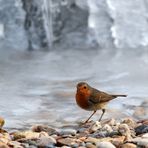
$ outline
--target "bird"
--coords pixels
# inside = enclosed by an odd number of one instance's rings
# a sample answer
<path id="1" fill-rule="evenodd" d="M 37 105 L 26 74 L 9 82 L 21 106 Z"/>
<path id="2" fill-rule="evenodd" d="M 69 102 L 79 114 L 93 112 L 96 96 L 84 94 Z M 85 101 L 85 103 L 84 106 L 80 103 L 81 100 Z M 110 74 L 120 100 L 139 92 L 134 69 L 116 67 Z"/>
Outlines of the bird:
<path id="1" fill-rule="evenodd" d="M 106 106 L 108 102 L 118 97 L 127 97 L 127 95 L 117 94 L 111 94 L 104 92 L 92 87 L 88 84 L 85 82 L 79 82 L 76 87 L 77 87 L 77 89 L 75 97 L 77 105 L 81 108 L 88 111 L 93 111 L 93 112 L 85 122 L 86 124 L 90 119 L 97 111 L 98 110 L 102 110 L 102 113 L 99 119 L 100 122 L 106 110 Z"/>

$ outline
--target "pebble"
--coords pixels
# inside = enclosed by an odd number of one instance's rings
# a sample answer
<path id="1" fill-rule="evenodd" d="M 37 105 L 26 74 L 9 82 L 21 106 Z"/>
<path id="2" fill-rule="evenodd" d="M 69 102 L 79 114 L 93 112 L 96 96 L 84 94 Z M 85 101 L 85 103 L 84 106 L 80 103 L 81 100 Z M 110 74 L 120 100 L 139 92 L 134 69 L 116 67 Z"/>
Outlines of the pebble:
<path id="1" fill-rule="evenodd" d="M 131 134 L 131 132 L 128 125 L 126 124 L 120 124 L 119 127 L 119 132 L 120 132 L 122 136 L 126 136 L 126 140 L 131 140 L 132 139 Z"/>
<path id="2" fill-rule="evenodd" d="M 100 129 L 102 128 L 101 123 L 97 121 L 90 127 L 89 131 L 91 132 L 95 132 Z"/>
<path id="3" fill-rule="evenodd" d="M 111 126 L 115 126 L 117 123 L 115 119 L 113 118 L 112 118 L 108 120 L 103 123 L 103 124 L 107 124 Z"/>
<path id="4" fill-rule="evenodd" d="M 1 128 L 0 131 L 0 148 L 7 148 L 11 147 L 18 148 L 38 148 L 36 147 L 45 148 L 56 148 L 60 147 L 67 148 L 113 148 L 117 147 L 124 148 L 129 148 L 142 147 L 147 148 L 148 146 L 148 124 L 143 123 L 147 123 L 147 119 L 142 121 L 136 122 L 131 118 L 125 118 L 122 122 L 118 122 L 114 119 L 104 120 L 100 122 L 96 121 L 96 122 L 92 121 L 88 123 L 85 125 L 79 125 L 73 129 L 73 127 L 62 127 L 56 130 L 47 126 L 42 125 L 38 125 L 32 126 L 31 130 L 23 131 L 16 131 L 12 133 L 10 133 L 6 131 Z"/>
<path id="5" fill-rule="evenodd" d="M 106 132 L 111 133 L 113 130 L 111 126 L 107 124 L 105 124 L 101 130 L 108 131 Z"/>
<path id="6" fill-rule="evenodd" d="M 94 144 L 87 142 L 85 146 L 87 147 L 85 148 L 97 148 Z"/>
<path id="7" fill-rule="evenodd" d="M 59 134 L 62 135 L 70 135 L 75 136 L 77 132 L 75 129 L 69 129 L 65 128 L 67 129 L 63 129 L 59 131 Z"/>
<path id="8" fill-rule="evenodd" d="M 111 142 L 107 142 L 103 141 L 104 142 L 100 142 L 96 143 L 97 148 L 116 148 Z"/>
<path id="9" fill-rule="evenodd" d="M 102 138 L 106 137 L 110 134 L 106 131 L 97 131 L 99 132 L 96 132 L 90 136 L 93 136 L 91 137 Z"/>
<path id="10" fill-rule="evenodd" d="M 58 132 L 56 130 L 45 125 L 35 125 L 31 127 L 31 130 L 34 132 L 42 132 L 43 131 L 48 133 L 48 135 L 52 135 Z"/>
<path id="11" fill-rule="evenodd" d="M 126 143 L 122 145 L 121 148 L 137 148 L 137 146 L 135 144 L 131 143 Z"/>
<path id="12" fill-rule="evenodd" d="M 29 131 L 24 131 L 22 132 L 15 132 L 13 135 L 13 139 L 15 140 L 24 138 L 28 139 L 32 139 L 39 138 L 40 133 Z"/>
<path id="13" fill-rule="evenodd" d="M 136 120 L 135 122 L 132 118 L 125 118 L 122 122 L 122 124 L 127 124 L 129 127 L 134 128 L 137 126 Z"/>
<path id="14" fill-rule="evenodd" d="M 131 142 L 134 142 L 132 143 L 139 145 L 137 146 L 141 146 L 147 148 L 148 146 L 148 138 L 137 137 L 137 138 L 132 139 Z"/>
<path id="15" fill-rule="evenodd" d="M 9 141 L 7 144 L 8 146 L 18 148 L 23 148 L 21 145 L 21 143 L 16 141 Z"/>
<path id="16" fill-rule="evenodd" d="M 56 141 L 53 137 L 49 136 L 41 136 L 37 141 L 37 146 L 42 147 L 47 147 L 49 145 L 55 145 L 56 143 Z"/>
<path id="17" fill-rule="evenodd" d="M 0 141 L 0 148 L 8 148 L 10 147 L 6 144 Z"/>
<path id="18" fill-rule="evenodd" d="M 74 141 L 77 141 L 73 138 L 62 138 L 57 140 L 57 144 L 60 146 L 65 146 L 63 145 L 69 146 L 71 146 L 77 143 Z"/>
<path id="19" fill-rule="evenodd" d="M 119 146 L 123 144 L 125 140 L 125 136 L 118 136 L 120 137 L 112 138 L 110 142 L 116 146 L 117 147 L 121 147 Z"/>
<path id="20" fill-rule="evenodd" d="M 136 135 L 139 135 L 144 133 L 148 133 L 148 125 L 142 124 L 144 125 L 141 125 L 135 128 Z"/>
<path id="21" fill-rule="evenodd" d="M 4 118 L 0 117 L 0 129 L 2 129 L 3 125 L 4 127 L 5 122 Z"/>
<path id="22" fill-rule="evenodd" d="M 144 138 L 148 138 L 148 133 L 144 134 L 141 136 Z"/>
<path id="23" fill-rule="evenodd" d="M 96 144 L 97 142 L 108 141 L 106 142 L 111 141 L 112 138 L 108 137 L 104 138 L 97 138 L 89 137 L 84 141 L 86 142 L 90 142 Z"/>

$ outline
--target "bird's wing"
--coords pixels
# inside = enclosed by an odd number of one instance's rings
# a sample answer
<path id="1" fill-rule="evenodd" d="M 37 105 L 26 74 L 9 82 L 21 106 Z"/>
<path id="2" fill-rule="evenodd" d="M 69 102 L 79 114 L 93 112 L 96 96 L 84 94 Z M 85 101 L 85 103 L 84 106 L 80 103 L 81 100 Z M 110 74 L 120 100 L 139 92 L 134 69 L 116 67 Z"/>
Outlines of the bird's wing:
<path id="1" fill-rule="evenodd" d="M 93 89 L 93 93 L 90 95 L 89 99 L 88 99 L 90 103 L 94 104 L 106 102 L 111 100 L 115 98 L 117 98 L 104 92 L 100 91 L 96 89 Z"/>

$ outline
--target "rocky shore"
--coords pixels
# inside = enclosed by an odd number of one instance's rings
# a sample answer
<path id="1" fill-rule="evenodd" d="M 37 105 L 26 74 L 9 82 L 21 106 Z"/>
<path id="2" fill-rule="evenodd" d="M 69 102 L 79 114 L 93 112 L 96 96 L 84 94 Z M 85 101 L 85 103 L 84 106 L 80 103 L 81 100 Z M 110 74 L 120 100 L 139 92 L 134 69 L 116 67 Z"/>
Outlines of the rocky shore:
<path id="1" fill-rule="evenodd" d="M 8 147 L 17 148 L 56 148 L 57 147 L 68 148 L 116 148 L 114 147 L 121 148 L 148 148 L 148 119 L 139 121 L 138 122 L 134 120 L 131 118 L 127 118 L 120 120 L 110 119 L 100 121 L 102 122 L 94 121 L 90 121 L 89 123 L 85 124 L 81 123 L 76 126 L 67 126 L 56 129 L 45 125 L 35 125 L 30 128 L 30 130 L 20 131 L 21 130 L 15 131 L 7 131 L 3 129 L 4 121 L 1 117 L 0 120 L 0 148 L 10 148 Z"/>

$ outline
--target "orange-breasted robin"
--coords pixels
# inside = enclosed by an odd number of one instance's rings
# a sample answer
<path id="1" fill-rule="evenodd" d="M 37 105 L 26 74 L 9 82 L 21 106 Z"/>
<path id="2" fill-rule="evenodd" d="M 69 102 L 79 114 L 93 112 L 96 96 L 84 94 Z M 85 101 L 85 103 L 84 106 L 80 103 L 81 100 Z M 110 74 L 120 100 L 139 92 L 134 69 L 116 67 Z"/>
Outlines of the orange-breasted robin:
<path id="1" fill-rule="evenodd" d="M 85 123 L 88 122 L 91 117 L 95 114 L 97 110 L 102 110 L 102 113 L 99 120 L 100 122 L 105 112 L 105 107 L 106 105 L 109 101 L 118 97 L 125 97 L 128 95 L 119 95 L 109 94 L 105 92 L 98 90 L 92 87 L 86 83 L 85 82 L 81 82 L 77 84 L 76 101 L 77 105 L 83 109 L 90 111 L 94 111 L 93 112 L 89 118 L 85 121 Z"/>

